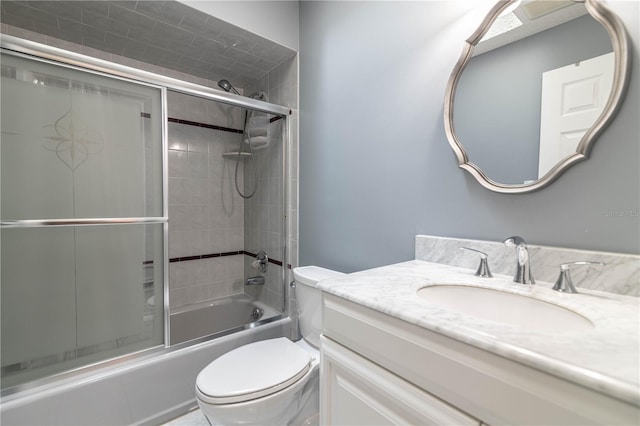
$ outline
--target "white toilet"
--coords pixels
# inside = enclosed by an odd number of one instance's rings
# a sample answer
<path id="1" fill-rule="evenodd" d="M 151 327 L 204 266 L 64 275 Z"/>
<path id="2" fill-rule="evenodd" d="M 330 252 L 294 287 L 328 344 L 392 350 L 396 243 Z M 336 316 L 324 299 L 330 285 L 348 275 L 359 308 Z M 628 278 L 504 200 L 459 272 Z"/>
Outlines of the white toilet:
<path id="1" fill-rule="evenodd" d="M 320 291 L 316 289 L 316 283 L 324 279 L 344 274 L 334 271 L 314 266 L 298 267 L 293 270 L 300 328 L 303 338 L 295 343 L 284 337 L 251 343 L 232 350 L 212 362 L 199 373 L 196 382 L 196 394 L 198 405 L 212 425 L 317 425 L 318 401 L 319 338 L 321 330 Z"/>

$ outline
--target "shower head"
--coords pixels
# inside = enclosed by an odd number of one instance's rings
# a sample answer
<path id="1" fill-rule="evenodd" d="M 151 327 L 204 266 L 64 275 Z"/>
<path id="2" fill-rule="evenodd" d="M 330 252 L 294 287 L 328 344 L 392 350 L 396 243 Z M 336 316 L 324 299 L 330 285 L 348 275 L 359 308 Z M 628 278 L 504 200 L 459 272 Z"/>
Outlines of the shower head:
<path id="1" fill-rule="evenodd" d="M 229 81 L 224 79 L 218 81 L 218 86 L 227 92 L 232 92 L 238 95 L 241 95 Z M 261 100 L 267 102 L 267 96 L 265 92 L 261 91 L 257 91 L 248 96 L 251 98 Z"/>
<path id="2" fill-rule="evenodd" d="M 248 96 L 251 98 L 256 99 L 267 102 L 268 100 L 266 93 L 263 91 L 256 91 L 258 92 L 254 92 L 250 95 Z"/>
<path id="3" fill-rule="evenodd" d="M 240 94 L 231 84 L 228 80 L 224 79 L 218 82 L 218 86 L 227 92 L 232 92 L 236 94 L 241 95 Z"/>

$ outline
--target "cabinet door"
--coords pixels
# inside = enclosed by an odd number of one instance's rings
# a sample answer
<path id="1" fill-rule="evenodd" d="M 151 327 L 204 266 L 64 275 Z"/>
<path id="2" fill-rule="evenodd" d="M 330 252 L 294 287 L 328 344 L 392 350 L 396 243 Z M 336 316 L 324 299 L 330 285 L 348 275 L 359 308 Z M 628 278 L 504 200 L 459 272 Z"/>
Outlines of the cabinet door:
<path id="1" fill-rule="evenodd" d="M 329 339 L 322 337 L 321 348 L 320 424 L 335 425 L 398 425 L 402 424 L 425 425 L 480 425 L 479 421 L 460 411 L 395 375 Z"/>

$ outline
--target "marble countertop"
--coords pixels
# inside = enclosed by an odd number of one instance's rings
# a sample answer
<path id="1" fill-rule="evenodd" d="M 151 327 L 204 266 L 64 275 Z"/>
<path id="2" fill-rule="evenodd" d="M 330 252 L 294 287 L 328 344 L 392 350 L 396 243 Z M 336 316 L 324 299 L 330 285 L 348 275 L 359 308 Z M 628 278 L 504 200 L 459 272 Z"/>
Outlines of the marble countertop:
<path id="1" fill-rule="evenodd" d="M 552 283 L 538 281 L 534 287 L 513 283 L 511 276 L 495 274 L 493 278 L 476 278 L 473 270 L 416 260 L 354 273 L 321 281 L 317 286 L 323 291 L 474 346 L 554 375 L 636 405 L 640 405 L 640 299 L 632 297 L 578 288 L 579 294 L 564 294 L 551 290 Z M 516 326 L 475 318 L 443 309 L 416 295 L 417 289 L 434 284 L 461 284 L 501 290 L 533 297 L 567 308 L 589 319 L 595 325 L 591 329 L 579 331 L 565 331 L 560 328 L 557 332 L 528 331 Z"/>

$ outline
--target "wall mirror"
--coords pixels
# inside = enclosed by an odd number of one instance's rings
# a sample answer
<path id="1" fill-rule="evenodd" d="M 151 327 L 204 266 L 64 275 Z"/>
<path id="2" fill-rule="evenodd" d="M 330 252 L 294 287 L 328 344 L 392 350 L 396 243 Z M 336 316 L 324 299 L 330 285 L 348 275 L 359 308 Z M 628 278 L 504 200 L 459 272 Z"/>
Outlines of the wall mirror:
<path id="1" fill-rule="evenodd" d="M 573 1 L 569 0 L 506 0 L 497 2 L 476 30 L 466 41 L 461 55 L 450 77 L 446 91 L 444 111 L 445 130 L 460 167 L 468 171 L 486 188 L 501 193 L 523 193 L 537 190 L 551 183 L 573 164 L 587 159 L 595 140 L 613 118 L 622 102 L 630 71 L 629 46 L 624 28 L 618 17 L 600 0 Z"/>

